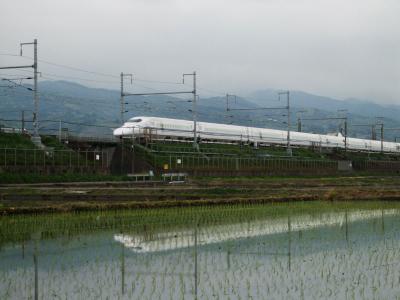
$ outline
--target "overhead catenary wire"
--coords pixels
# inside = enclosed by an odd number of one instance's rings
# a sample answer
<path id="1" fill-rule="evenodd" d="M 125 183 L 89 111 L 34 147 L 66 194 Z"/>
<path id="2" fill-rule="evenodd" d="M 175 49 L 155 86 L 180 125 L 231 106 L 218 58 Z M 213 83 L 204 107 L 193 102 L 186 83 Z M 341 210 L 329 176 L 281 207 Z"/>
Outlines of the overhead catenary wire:
<path id="1" fill-rule="evenodd" d="M 114 125 L 107 125 L 91 124 L 78 122 L 66 121 L 60 120 L 44 119 L 46 120 L 42 120 L 41 123 L 52 123 L 52 122 L 56 123 L 60 123 L 60 121 L 64 124 L 77 125 L 81 126 L 94 127 L 105 128 L 112 129 L 116 127 L 114 126 L 118 126 L 118 124 Z M 19 122 L 22 120 L 18 119 L 8 119 L 0 118 L 0 121 L 11 122 Z M 30 120 L 25 120 L 25 122 L 31 123 L 34 121 Z"/>
<path id="2" fill-rule="evenodd" d="M 12 80 L 5 78 L 1 78 L 2 81 L 6 81 L 11 83 L 12 84 L 16 87 L 20 87 L 25 89 L 29 91 L 33 91 L 35 90 L 29 87 L 24 86 L 22 83 L 17 83 Z"/>
<path id="3" fill-rule="evenodd" d="M 119 78 L 119 76 L 117 75 L 101 72 L 99 72 L 73 66 L 58 63 L 42 59 L 37 60 L 45 64 L 51 65 L 62 68 L 66 68 L 72 70 L 89 74 L 112 78 Z M 52 73 L 47 72 L 43 72 L 43 78 L 50 80 L 54 80 L 50 77 L 67 78 L 88 81 L 92 82 L 107 83 L 116 83 L 119 81 L 111 81 L 91 79 L 79 77 L 71 76 L 60 75 Z M 155 80 L 146 79 L 140 78 L 135 78 L 134 80 L 136 86 L 155 91 L 159 91 L 159 89 L 143 85 L 137 83 L 137 81 L 141 82 L 145 82 L 163 84 L 167 84 L 182 85 L 182 83 L 178 82 Z M 91 101 L 91 103 L 95 103 L 115 108 L 111 103 L 109 104 L 104 102 L 98 101 L 99 99 L 94 99 L 79 97 L 72 97 L 64 95 L 51 94 L 47 92 L 39 94 L 45 96 L 62 97 L 77 101 L 84 100 Z M 196 87 L 200 90 L 203 90 L 211 93 L 223 96 L 225 95 L 225 93 L 211 89 L 202 87 Z M 5 53 L 0 53 L 0 55 L 19 57 L 21 57 L 20 55 Z M 33 59 L 32 57 L 26 56 L 22 56 L 23 58 L 28 59 Z M 30 72 L 25 70 L 15 70 L 22 72 Z M 111 96 L 110 99 L 102 98 L 106 101 L 111 101 Z M 53 101 L 53 99 L 46 99 L 49 101 Z M 183 100 L 182 102 L 187 102 Z"/>
<path id="4" fill-rule="evenodd" d="M 64 64 L 57 63 L 42 59 L 37 60 L 42 63 L 72 70 L 79 72 L 106 77 L 115 78 L 119 78 L 119 75 L 101 72 L 80 68 Z M 147 88 L 153 90 L 159 90 L 150 87 L 137 84 L 137 81 L 142 82 L 157 83 L 161 84 L 184 85 L 188 85 L 184 83 L 172 81 L 154 80 L 143 78 L 134 78 L 135 85 L 140 87 Z M 118 81 L 105 81 L 90 79 L 83 78 L 79 77 L 59 75 L 50 73 L 44 71 L 43 74 L 47 74 L 51 76 L 58 77 L 62 78 L 62 77 L 81 80 L 96 82 L 111 83 L 118 83 Z M 197 86 L 197 89 L 205 91 L 214 94 L 222 96 L 226 96 L 226 93 L 212 89 L 206 88 L 202 86 Z M 0 55 L 8 56 L 21 57 L 27 59 L 33 59 L 32 57 L 24 55 L 22 56 L 16 54 L 6 53 L 0 53 Z"/>
<path id="5" fill-rule="evenodd" d="M 96 97 L 96 99 L 92 98 L 85 97 L 69 96 L 61 94 L 54 93 L 48 92 L 40 92 L 40 95 L 45 98 L 47 97 L 47 101 L 53 101 L 55 100 L 48 97 L 53 97 L 57 98 L 60 97 L 75 101 L 80 101 L 84 100 L 89 102 L 92 103 L 98 104 L 107 105 L 113 108 L 117 106 L 113 106 L 111 101 L 115 99 L 113 97 L 105 98 L 100 98 Z M 12 91 L 19 92 L 25 92 L 22 90 L 14 90 Z M 24 87 L 28 89 L 29 88 L 24 86 Z M 103 101 L 98 101 L 100 100 L 105 100 Z"/>
<path id="6" fill-rule="evenodd" d="M 107 77 L 118 78 L 120 78 L 116 75 L 110 74 L 94 71 L 87 70 L 85 69 L 58 63 L 53 62 L 41 59 L 38 59 L 38 61 L 46 64 L 55 66 L 68 69 L 86 73 L 91 74 Z M 7 53 L 0 53 L 0 55 L 5 56 L 11 56 L 20 57 L 26 59 L 33 59 L 33 57 L 23 55 L 19 55 Z"/>
<path id="7" fill-rule="evenodd" d="M 80 68 L 77 67 L 64 64 L 57 63 L 42 59 L 38 59 L 38 61 L 46 64 L 51 65 L 62 68 L 64 68 L 80 72 L 101 76 L 115 78 L 119 78 L 119 75 L 106 73 Z M 153 83 L 165 84 L 182 85 L 182 83 L 180 82 L 168 81 L 158 80 L 154 80 L 142 78 L 135 78 L 134 81 L 146 82 Z M 32 57 L 26 56 L 22 56 L 14 54 L 6 53 L 0 53 L 0 55 L 7 56 L 21 57 L 27 59 L 33 59 Z M 95 80 L 75 77 L 75 79 L 85 80 L 92 81 L 97 81 Z M 61 77 L 61 75 L 58 75 L 52 74 L 52 76 L 57 76 Z M 74 78 L 73 76 L 66 76 L 64 77 L 69 77 Z M 118 81 L 116 81 L 112 83 L 118 83 Z"/>

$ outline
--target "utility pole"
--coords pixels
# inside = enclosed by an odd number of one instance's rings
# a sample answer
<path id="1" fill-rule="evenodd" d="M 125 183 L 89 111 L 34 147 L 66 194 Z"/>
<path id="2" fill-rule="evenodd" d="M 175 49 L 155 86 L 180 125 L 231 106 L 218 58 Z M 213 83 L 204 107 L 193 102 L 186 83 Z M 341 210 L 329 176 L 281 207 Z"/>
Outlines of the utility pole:
<path id="1" fill-rule="evenodd" d="M 193 147 L 198 148 L 197 137 L 197 102 L 196 81 L 196 71 L 192 72 L 194 73 L 189 73 L 183 74 L 183 85 L 184 83 L 185 76 L 192 76 L 193 78 L 193 92 L 192 90 L 193 96 L 193 106 L 192 110 L 193 116 Z"/>
<path id="2" fill-rule="evenodd" d="M 194 126 L 193 130 L 194 134 L 193 144 L 195 148 L 198 148 L 197 139 L 197 104 L 196 104 L 198 97 L 196 90 L 196 72 L 195 72 L 187 74 L 183 74 L 183 85 L 185 76 L 193 76 L 193 90 L 189 91 L 176 91 L 162 92 L 140 93 L 127 93 L 123 92 L 123 77 L 125 76 L 133 76 L 130 74 L 122 74 L 121 72 L 121 103 L 125 104 L 124 101 L 123 97 L 128 96 L 139 96 L 162 95 L 168 95 L 189 94 L 193 94 L 193 109 L 191 110 L 193 114 L 193 120 Z M 131 83 L 132 81 L 132 77 L 131 78 Z M 123 109 L 120 110 L 123 111 Z"/>
<path id="3" fill-rule="evenodd" d="M 38 73 L 37 52 L 37 39 L 34 39 L 34 112 L 34 133 L 35 139 L 36 139 L 40 141 L 39 130 L 39 120 L 38 109 L 39 105 L 38 90 Z M 21 56 L 22 54 L 22 43 L 21 45 Z"/>
<path id="4" fill-rule="evenodd" d="M 375 124 L 372 124 L 371 127 L 371 138 L 372 140 L 376 140 L 376 131 Z"/>
<path id="5" fill-rule="evenodd" d="M 123 84 L 123 76 L 124 76 L 123 72 L 121 72 L 120 77 L 120 110 L 120 116 L 121 124 L 125 123 L 124 122 L 124 96 L 123 91 L 124 93 Z"/>
<path id="6" fill-rule="evenodd" d="M 121 71 L 120 78 L 120 114 L 121 124 L 125 123 L 124 122 L 124 115 L 127 111 L 125 109 L 125 103 L 126 105 L 124 98 L 125 94 L 124 93 L 124 77 L 130 77 L 131 79 L 131 85 L 133 81 L 133 75 L 131 74 L 125 74 L 122 72 Z"/>
<path id="7" fill-rule="evenodd" d="M 302 128 L 301 119 L 302 118 L 298 117 L 298 132 L 302 132 Z"/>
<path id="8" fill-rule="evenodd" d="M 303 113 L 307 112 L 307 110 L 301 110 L 296 112 L 297 118 L 297 122 L 298 132 L 302 132 L 302 124 L 300 114 Z"/>
<path id="9" fill-rule="evenodd" d="M 345 140 L 345 152 L 347 152 L 347 147 L 348 141 L 347 143 L 348 129 L 348 122 L 347 115 L 344 122 L 344 126 Z"/>
<path id="10" fill-rule="evenodd" d="M 34 142 L 39 143 L 41 142 L 39 134 L 39 121 L 38 110 L 39 106 L 38 87 L 38 62 L 37 39 L 33 39 L 35 40 L 32 42 L 24 43 L 20 43 L 20 54 L 22 57 L 23 53 L 23 46 L 26 45 L 33 45 L 34 47 L 34 62 L 33 66 L 34 72 L 34 109 L 33 118 L 34 134 L 33 138 Z"/>
<path id="11" fill-rule="evenodd" d="M 376 124 L 376 125 L 381 126 L 380 131 L 381 147 L 381 151 L 383 154 L 384 150 L 384 123 L 383 121 L 384 117 L 375 117 L 376 119 L 380 119 L 381 121 L 381 122 Z"/>
<path id="12" fill-rule="evenodd" d="M 384 142 L 384 126 L 383 122 L 381 123 L 377 123 L 372 125 L 373 133 L 372 131 L 373 139 L 374 140 L 376 140 L 376 126 L 380 126 L 380 134 L 381 148 L 381 152 L 385 151 L 384 150 L 383 144 Z"/>
<path id="13" fill-rule="evenodd" d="M 24 110 L 22 110 L 21 113 L 21 134 L 25 133 L 24 132 L 25 125 Z"/>
<path id="14" fill-rule="evenodd" d="M 288 110 L 288 115 L 287 113 L 288 118 L 287 125 L 288 125 L 287 140 L 287 151 L 290 156 L 292 156 L 292 153 L 290 139 L 290 95 L 289 91 L 285 91 L 287 92 L 282 92 L 278 93 L 278 101 L 280 101 L 280 95 L 285 94 L 287 95 L 287 104 L 286 106 L 278 107 L 267 107 L 247 108 L 230 108 L 229 105 L 229 98 L 230 96 L 234 96 L 236 102 L 236 96 L 227 94 L 226 96 L 227 102 L 227 111 L 249 111 L 258 110 L 256 111 L 263 110 Z M 284 116 L 286 115 L 281 115 Z"/>
<path id="15" fill-rule="evenodd" d="M 306 121 L 304 120 L 313 121 L 319 121 L 336 120 L 344 120 L 344 147 L 346 152 L 347 150 L 347 145 L 348 127 L 348 119 L 347 115 L 344 117 L 335 117 L 317 118 L 304 118 L 301 120 Z M 358 125 L 352 125 L 355 126 L 365 126 L 364 124 L 360 124 Z M 341 129 L 340 127 L 340 131 L 342 131 Z"/>
<path id="16" fill-rule="evenodd" d="M 41 142 L 39 134 L 38 111 L 39 100 L 38 95 L 38 83 L 37 85 L 38 77 L 38 70 L 37 47 L 37 39 L 34 39 L 34 41 L 29 43 L 20 43 L 20 54 L 22 57 L 22 47 L 25 45 L 34 45 L 34 64 L 32 65 L 9 66 L 5 67 L 0 67 L 0 69 L 14 69 L 33 68 L 34 70 L 34 110 L 33 120 L 34 130 L 34 135 L 32 139 L 34 143 L 41 144 Z M 30 88 L 27 90 L 31 90 Z"/>
<path id="17" fill-rule="evenodd" d="M 62 140 L 62 122 L 63 121 L 59 120 L 59 140 L 60 144 Z"/>
<path id="18" fill-rule="evenodd" d="M 287 151 L 290 156 L 292 156 L 292 152 L 290 140 L 290 93 L 291 92 L 287 91 L 287 106 L 288 112 L 287 116 L 288 118 L 287 123 L 288 127 L 287 136 Z"/>
<path id="19" fill-rule="evenodd" d="M 290 139 L 290 92 L 288 91 L 284 91 L 286 92 L 282 92 L 278 93 L 279 97 L 281 95 L 286 95 L 287 97 L 287 103 L 286 107 L 288 112 L 287 113 L 287 152 L 289 156 L 292 156 L 291 142 Z"/>
<path id="20" fill-rule="evenodd" d="M 346 109 L 339 109 L 336 111 L 345 113 L 345 116 L 343 117 L 344 121 L 344 140 L 345 152 L 347 152 L 347 146 L 348 126 L 348 114 L 347 116 L 348 110 Z"/>
<path id="21" fill-rule="evenodd" d="M 234 102 L 236 103 L 237 96 L 232 94 L 228 94 L 227 92 L 226 97 L 226 110 L 227 114 L 226 116 L 228 124 L 233 124 L 233 115 L 230 115 L 229 113 L 230 109 L 229 104 L 229 98 L 232 97 L 234 98 Z"/>
<path id="22" fill-rule="evenodd" d="M 371 140 L 376 140 L 376 126 L 381 124 L 351 124 L 352 127 L 367 127 L 371 128 Z M 382 148 L 383 146 L 383 141 L 381 147 Z"/>

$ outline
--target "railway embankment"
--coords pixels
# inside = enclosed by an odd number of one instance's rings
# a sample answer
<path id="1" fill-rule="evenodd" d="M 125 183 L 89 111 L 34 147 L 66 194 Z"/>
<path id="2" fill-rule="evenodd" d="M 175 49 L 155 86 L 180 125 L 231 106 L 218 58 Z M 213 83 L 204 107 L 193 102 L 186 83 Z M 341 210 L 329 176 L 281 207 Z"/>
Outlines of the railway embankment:
<path id="1" fill-rule="evenodd" d="M 144 183 L 122 182 L 63 183 L 43 184 L 4 184 L 0 186 L 0 214 L 13 214 L 59 212 L 74 212 L 91 210 L 128 209 L 209 205 L 267 203 L 295 201 L 352 201 L 357 200 L 364 201 L 369 200 L 400 201 L 400 176 L 345 176 L 339 177 L 305 178 L 262 177 L 248 178 L 243 177 L 229 178 L 196 178 L 184 183 L 152 182 Z"/>
<path id="2" fill-rule="evenodd" d="M 392 174 L 400 173 L 400 156 L 396 153 L 362 152 L 343 151 L 343 149 L 315 147 L 293 148 L 292 155 L 288 156 L 285 148 L 276 145 L 256 146 L 244 143 L 236 144 L 228 144 L 202 143 L 196 148 L 188 141 L 157 141 L 146 139 L 140 139 L 135 141 L 123 140 L 116 144 L 100 144 L 96 141 L 61 143 L 53 136 L 42 136 L 42 140 L 46 145 L 47 149 L 39 149 L 34 146 L 28 137 L 15 134 L 0 133 L 0 183 L 21 182 L 34 182 L 35 178 L 48 176 L 50 180 L 63 181 L 71 181 L 77 176 L 87 181 L 84 177 L 91 177 L 95 181 L 95 177 L 123 177 L 130 173 L 153 173 L 160 176 L 164 173 L 184 172 L 192 176 L 279 176 L 341 175 L 345 172 L 359 173 Z"/>

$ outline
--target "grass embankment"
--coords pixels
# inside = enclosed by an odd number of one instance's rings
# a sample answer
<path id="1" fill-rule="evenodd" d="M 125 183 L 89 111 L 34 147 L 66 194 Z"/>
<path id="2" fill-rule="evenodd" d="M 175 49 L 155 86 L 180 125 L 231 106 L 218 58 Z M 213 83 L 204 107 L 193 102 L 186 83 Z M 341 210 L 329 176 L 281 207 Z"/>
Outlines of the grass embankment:
<path id="1" fill-rule="evenodd" d="M 282 172 L 282 170 L 293 171 L 297 170 L 300 173 L 322 170 L 329 172 L 335 172 L 337 169 L 337 160 L 349 160 L 355 163 L 354 167 L 359 170 L 363 170 L 367 168 L 375 169 L 392 170 L 396 166 L 380 165 L 365 165 L 366 162 L 398 162 L 400 158 L 399 154 L 391 154 L 376 152 L 372 153 L 345 151 L 342 149 L 325 149 L 321 152 L 319 148 L 298 148 L 294 147 L 292 150 L 292 156 L 288 156 L 285 147 L 271 146 L 254 148 L 252 145 L 216 144 L 207 143 L 199 144 L 199 150 L 195 149 L 192 144 L 183 142 L 158 141 L 151 143 L 146 146 L 141 146 L 136 144 L 136 153 L 138 154 L 149 163 L 159 168 L 163 168 L 166 164 L 171 169 L 175 170 L 184 169 L 195 169 L 199 171 L 220 170 L 251 170 L 255 171 L 266 170 Z M 125 146 L 130 147 L 129 140 Z"/>
<path id="2" fill-rule="evenodd" d="M 34 173 L 0 173 L 0 184 L 17 184 L 40 183 L 51 183 L 74 182 L 93 182 L 116 181 L 128 181 L 132 179 L 127 176 L 121 175 L 106 175 L 86 174 L 82 174 L 68 173 L 56 175 L 46 175 Z"/>
<path id="3" fill-rule="evenodd" d="M 135 153 L 140 156 L 150 164 L 161 169 L 168 165 L 168 169 L 177 170 L 193 169 L 198 170 L 221 170 L 225 171 L 246 170 L 253 170 L 297 169 L 317 168 L 317 164 L 322 169 L 336 169 L 335 161 L 330 160 L 323 154 L 304 148 L 293 149 L 293 156 L 288 156 L 284 147 L 260 147 L 256 149 L 250 145 L 216 144 L 199 144 L 199 151 L 193 147 L 191 143 L 167 142 L 156 142 L 146 146 L 135 144 Z M 127 149 L 131 149 L 128 140 L 125 145 Z"/>
<path id="4" fill-rule="evenodd" d="M 37 148 L 33 143 L 28 135 L 16 133 L 8 133 L 0 132 L 0 148 L 5 148 L 28 149 L 35 149 Z M 70 149 L 63 144 L 59 142 L 57 138 L 53 136 L 43 136 L 42 134 L 41 139 L 43 144 L 56 150 L 67 150 Z"/>
<path id="5" fill-rule="evenodd" d="M 7 148 L 28 149 L 33 149 L 36 147 L 35 146 L 30 139 L 29 136 L 15 133 L 6 133 L 0 132 L 0 148 Z"/>
<path id="6" fill-rule="evenodd" d="M 318 178 L 239 178 L 227 180 L 223 178 L 211 178 L 207 181 L 204 179 L 192 181 L 188 184 L 174 185 L 167 184 L 155 186 L 134 185 L 133 183 L 115 183 L 109 182 L 105 185 L 92 186 L 83 184 L 66 186 L 6 186 L 0 187 L 0 213 L 6 214 L 21 213 L 38 213 L 60 211 L 73 211 L 146 208 L 234 204 L 253 204 L 283 202 L 326 201 L 383 200 L 400 200 L 400 177 L 388 177 L 340 177 Z"/>
<path id="7" fill-rule="evenodd" d="M 192 143 L 172 142 L 164 141 L 166 142 L 155 142 L 151 143 L 146 147 L 151 151 L 162 154 L 168 154 L 183 153 L 183 155 L 198 155 L 204 154 L 210 156 L 214 155 L 248 157 L 279 157 L 281 158 L 288 157 L 285 147 L 275 146 L 261 146 L 257 148 L 248 144 L 236 145 L 238 144 L 217 144 L 207 143 L 199 144 L 199 151 L 193 148 Z M 345 151 L 342 149 L 332 149 L 332 151 L 322 151 L 317 147 L 313 149 L 311 148 L 302 148 L 292 147 L 292 158 L 303 159 L 308 159 L 361 160 L 400 160 L 400 156 L 399 155 L 376 152 L 367 153 L 365 152 L 359 152 Z"/>
<path id="8" fill-rule="evenodd" d="M 152 151 L 161 154 L 174 154 L 181 153 L 184 155 L 197 155 L 220 156 L 258 157 L 287 157 L 287 153 L 285 148 L 276 146 L 262 147 L 254 148 L 254 146 L 246 144 L 239 145 L 233 144 L 224 144 L 202 143 L 198 144 L 199 151 L 193 148 L 192 143 L 172 142 L 155 142 L 148 145 L 147 148 Z M 292 154 L 294 158 L 311 158 L 318 159 L 325 158 L 324 154 L 305 148 L 292 148 Z"/>
<path id="9" fill-rule="evenodd" d="M 53 136 L 41 136 L 42 143 L 48 147 L 52 148 L 55 150 L 72 150 L 66 146 L 66 145 L 59 141 L 57 137 Z"/>
<path id="10" fill-rule="evenodd" d="M 100 151 L 76 151 L 68 147 L 68 145 L 61 143 L 55 136 L 41 136 L 42 143 L 48 148 L 44 150 L 39 148 L 31 142 L 30 137 L 26 135 L 5 133 L 0 133 L 0 167 L 26 167 L 28 171 L 31 167 L 36 172 L 35 167 L 56 166 L 72 169 L 82 167 L 92 168 L 92 170 L 103 169 L 104 154 Z M 19 182 L 32 182 L 36 180 L 37 176 L 33 175 L 13 176 L 6 174 L 0 174 L 0 182 L 17 182 L 20 176 Z M 96 154 L 101 155 L 101 159 L 96 159 Z"/>

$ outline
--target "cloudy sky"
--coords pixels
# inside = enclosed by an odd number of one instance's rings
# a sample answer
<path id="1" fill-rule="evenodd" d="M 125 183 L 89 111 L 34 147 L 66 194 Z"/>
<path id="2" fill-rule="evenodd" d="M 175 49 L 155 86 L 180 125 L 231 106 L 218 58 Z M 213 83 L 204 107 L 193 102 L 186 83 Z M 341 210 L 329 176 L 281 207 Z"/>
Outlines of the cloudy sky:
<path id="1" fill-rule="evenodd" d="M 400 103 L 400 1 L 394 0 L 180 0 L 0 0 L 0 65 L 22 63 L 27 61 L 6 54 L 18 54 L 20 42 L 30 41 L 34 38 L 39 39 L 39 56 L 41 60 L 116 76 L 104 76 L 76 71 L 40 62 L 40 68 L 45 78 L 60 79 L 64 76 L 88 85 L 119 89 L 118 74 L 122 71 L 134 74 L 137 79 L 176 82 L 181 80 L 181 73 L 197 70 L 200 94 L 214 91 L 222 94 L 227 92 L 243 94 L 255 90 L 269 88 L 300 90 L 338 98 L 357 97 L 384 103 Z M 135 91 L 139 85 L 157 89 L 174 89 L 173 85 L 162 87 L 152 82 L 136 81 Z M 28 47 L 23 55 L 33 56 Z"/>

